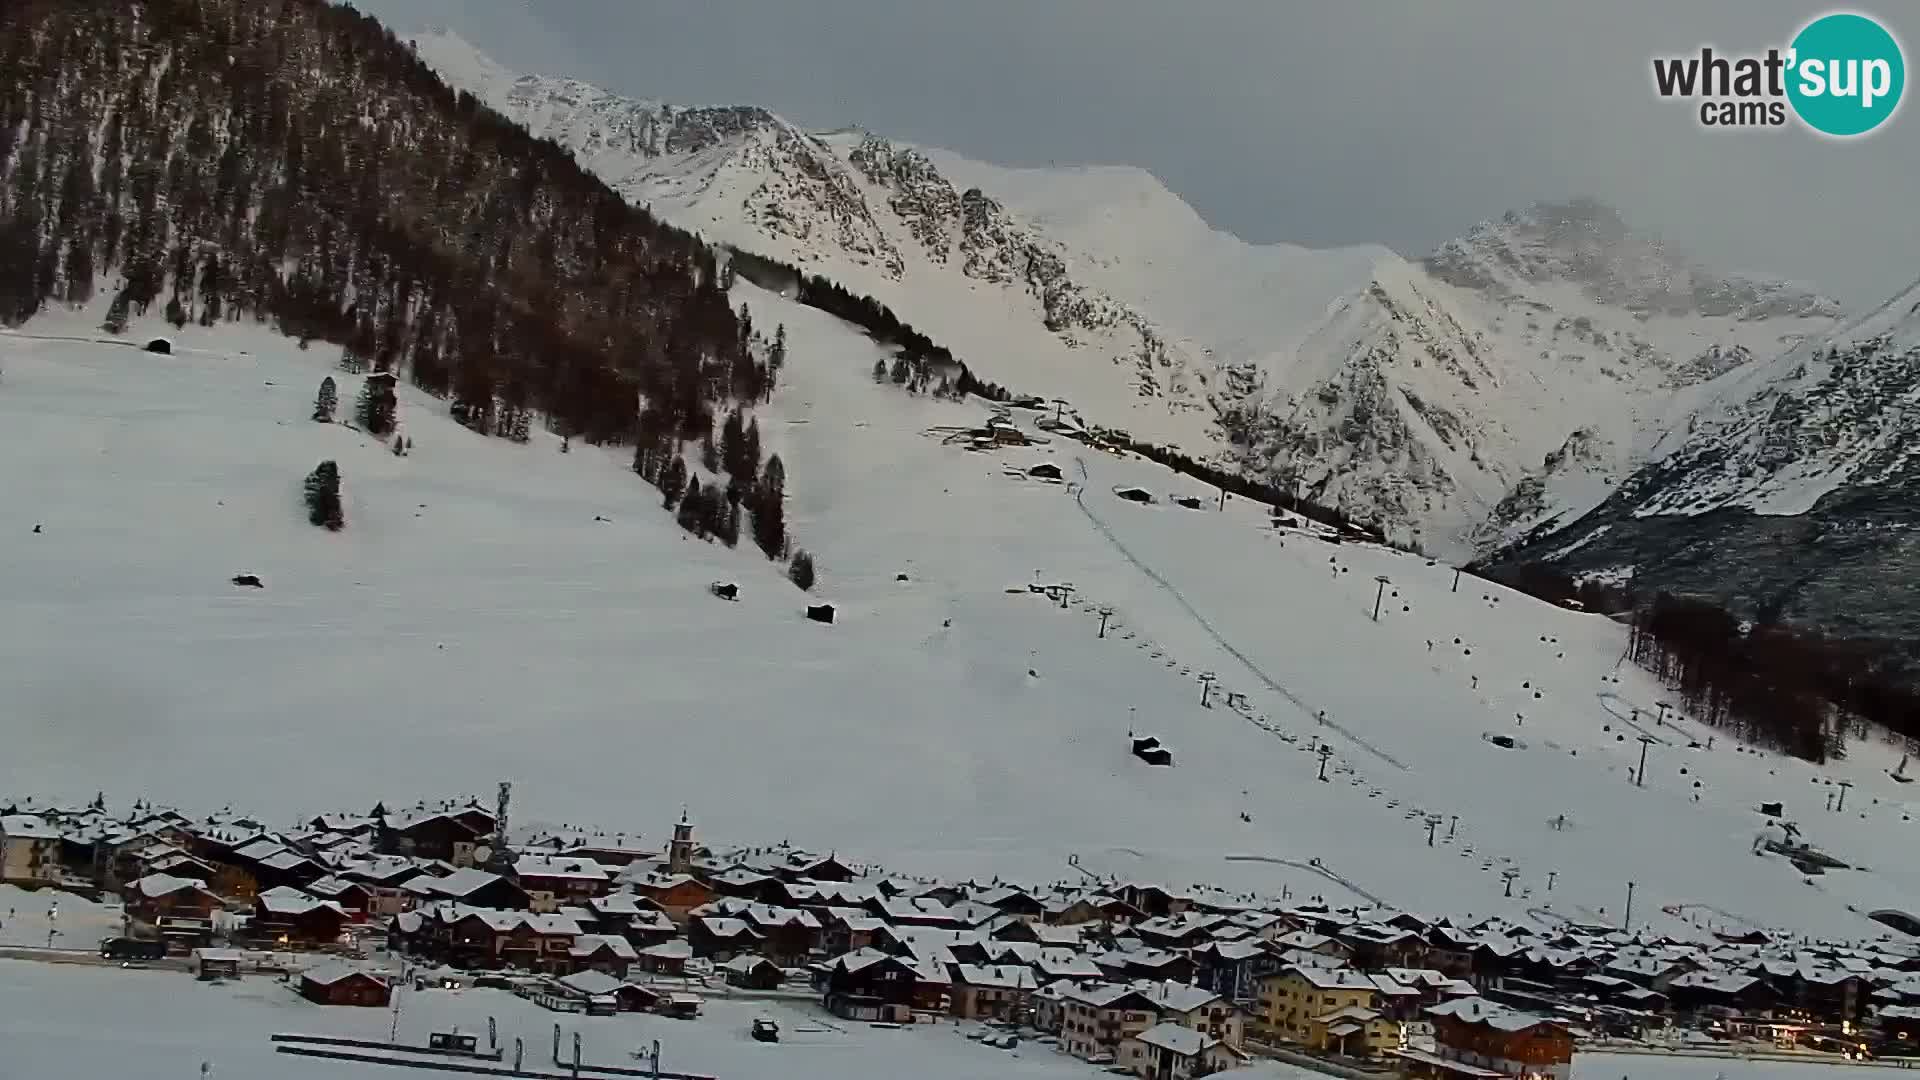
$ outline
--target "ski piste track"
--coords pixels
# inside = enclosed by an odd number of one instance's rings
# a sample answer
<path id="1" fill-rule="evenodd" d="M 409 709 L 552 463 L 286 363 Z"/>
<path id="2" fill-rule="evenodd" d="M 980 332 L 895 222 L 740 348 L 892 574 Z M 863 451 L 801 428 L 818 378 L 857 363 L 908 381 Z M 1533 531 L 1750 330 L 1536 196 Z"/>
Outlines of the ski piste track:
<path id="1" fill-rule="evenodd" d="M 1168 593 L 1217 645 L 1234 658 L 1265 686 L 1288 701 L 1318 725 L 1331 729 L 1352 744 L 1396 769 L 1407 771 L 1406 765 L 1316 710 L 1294 693 L 1268 676 L 1220 633 L 1187 599 L 1178 589 L 1132 553 L 1118 537 L 1084 504 L 1085 482 L 1090 478 L 1083 459 L 1076 455 L 1075 462 L 1084 483 L 1073 489 L 1074 499 L 1081 512 L 1114 549 L 1134 567 Z"/>
<path id="2" fill-rule="evenodd" d="M 1377 907 L 1390 908 L 1395 906 L 1332 870 L 1316 859 L 1305 862 L 1268 856 L 1245 854 L 1229 854 L 1223 857 L 1230 862 L 1255 862 L 1285 866 L 1314 873 L 1333 881 Z"/>

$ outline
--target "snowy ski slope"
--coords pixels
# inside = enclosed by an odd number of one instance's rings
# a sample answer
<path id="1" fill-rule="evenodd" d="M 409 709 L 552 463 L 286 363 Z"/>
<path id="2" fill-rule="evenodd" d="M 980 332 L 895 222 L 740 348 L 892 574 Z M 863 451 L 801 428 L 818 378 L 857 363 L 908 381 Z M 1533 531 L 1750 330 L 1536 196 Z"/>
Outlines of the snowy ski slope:
<path id="1" fill-rule="evenodd" d="M 9 496 L 0 538 L 0 793 L 91 797 L 94 792 L 288 815 L 426 794 L 481 791 L 513 779 L 519 818 L 658 832 L 687 804 L 711 842 L 793 841 L 906 872 L 1051 881 L 1093 873 L 1350 901 L 1363 897 L 1426 913 L 1617 919 L 1632 880 L 1635 922 L 1757 923 L 1838 938 L 1884 932 L 1849 909 L 1920 906 L 1913 823 L 1882 748 L 1862 746 L 1832 770 L 1732 748 L 1688 749 L 1692 726 L 1653 727 L 1657 685 L 1619 661 L 1625 629 L 1605 618 L 1552 608 L 1413 556 L 1270 528 L 1261 507 L 1230 501 L 1151 463 L 1099 454 L 1071 442 L 984 454 L 944 444 L 937 429 L 981 423 L 981 405 L 930 401 L 870 380 L 876 347 L 829 317 L 741 284 L 758 326 L 787 325 L 790 362 L 760 426 L 789 467 L 789 529 L 818 559 L 821 598 L 840 607 L 835 626 L 804 621 L 804 597 L 748 546 L 734 552 L 684 535 L 619 451 L 488 440 L 452 424 L 442 405 L 403 388 L 401 420 L 416 448 L 404 459 L 346 427 L 309 421 L 315 386 L 331 373 L 348 403 L 360 387 L 325 346 L 306 351 L 257 327 L 187 330 L 170 358 L 119 345 L 0 336 L 0 488 Z M 1760 800 L 1783 800 L 1810 840 L 1869 871 L 1834 872 L 1809 885 L 1780 857 L 1752 855 Z M 348 526 L 338 535 L 305 524 L 299 484 L 322 457 L 340 462 Z M 1129 755 L 1129 728 L 1170 744 L 1176 767 L 1150 769 Z M 94 313 L 36 319 L 28 334 L 93 336 Z M 1652 736 L 1645 788 L 1634 787 L 1634 705 Z M 1845 815 L 1822 812 L 1829 778 L 1854 780 Z M 1071 486 L 1008 475 L 1047 459 L 1060 464 Z M 1065 609 L 1026 589 L 1035 580 L 1075 585 Z M 738 605 L 707 595 L 715 580 L 740 582 Z M 1157 496 L 1149 507 L 1113 495 L 1132 484 Z M 1310 742 L 1332 744 L 1326 784 Z M 259 573 L 263 591 L 229 585 L 237 573 Z M 1389 578 L 1378 623 L 1370 618 L 1381 574 Z M 1175 493 L 1201 496 L 1204 512 L 1170 503 Z M 1205 710 L 1197 676 L 1219 677 Z"/>

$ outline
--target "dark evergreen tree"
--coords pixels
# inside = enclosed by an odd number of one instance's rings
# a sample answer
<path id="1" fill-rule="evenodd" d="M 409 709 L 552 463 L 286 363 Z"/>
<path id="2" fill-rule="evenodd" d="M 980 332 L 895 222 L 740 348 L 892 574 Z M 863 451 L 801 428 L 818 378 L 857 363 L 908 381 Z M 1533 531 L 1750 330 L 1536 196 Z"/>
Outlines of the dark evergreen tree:
<path id="1" fill-rule="evenodd" d="M 888 378 L 888 370 L 886 362 L 882 359 L 876 359 L 872 372 L 873 381 L 877 384 L 884 384 Z"/>
<path id="2" fill-rule="evenodd" d="M 337 406 L 337 391 L 335 382 L 331 376 L 323 378 L 318 390 L 312 420 L 322 423 L 333 423 Z"/>
<path id="3" fill-rule="evenodd" d="M 786 544 L 786 532 L 784 520 L 784 494 L 785 476 L 784 465 L 778 454 L 769 457 L 759 482 L 754 490 L 749 508 L 752 516 L 752 531 L 755 544 L 772 560 L 783 556 Z"/>
<path id="4" fill-rule="evenodd" d="M 658 472 L 658 484 L 664 495 L 663 507 L 671 510 L 678 504 L 687 488 L 688 476 L 684 460 L 676 453 L 668 459 Z"/>
<path id="5" fill-rule="evenodd" d="M 723 424 L 720 451 L 721 464 L 730 476 L 753 476 L 757 471 L 757 462 L 748 462 L 745 453 L 745 428 L 739 410 L 729 412 Z"/>
<path id="6" fill-rule="evenodd" d="M 362 429 L 375 436 L 382 437 L 394 430 L 396 403 L 393 375 L 387 372 L 375 372 L 364 381 L 356 408 L 356 419 Z"/>
<path id="7" fill-rule="evenodd" d="M 682 528 L 689 532 L 704 537 L 708 518 L 707 495 L 697 478 L 690 478 L 686 490 L 680 500 L 678 516 L 678 521 Z"/>
<path id="8" fill-rule="evenodd" d="M 128 326 L 131 307 L 131 295 L 129 289 L 123 288 L 114 295 L 102 325 L 102 330 L 107 333 L 117 335 L 124 333 Z"/>
<path id="9" fill-rule="evenodd" d="M 178 295 L 173 295 L 169 300 L 164 313 L 165 320 L 177 329 L 183 329 L 189 321 L 187 313 L 181 303 Z"/>
<path id="10" fill-rule="evenodd" d="M 760 471 L 762 458 L 761 437 L 756 418 L 751 418 L 743 434 L 741 456 L 742 469 L 736 474 L 741 480 L 744 487 L 751 484 L 757 477 Z"/>
<path id="11" fill-rule="evenodd" d="M 709 427 L 701 439 L 700 459 L 701 467 L 710 474 L 716 474 L 721 471 L 721 458 Z"/>
<path id="12" fill-rule="evenodd" d="M 340 478 L 337 465 L 332 459 L 321 462 L 307 477 L 305 485 L 305 498 L 311 524 L 336 531 L 344 526 L 344 513 L 340 496 Z"/>
<path id="13" fill-rule="evenodd" d="M 789 566 L 788 574 L 791 581 L 804 591 L 811 591 L 816 581 L 814 562 L 811 555 L 803 549 L 795 553 Z"/>
<path id="14" fill-rule="evenodd" d="M 910 375 L 910 367 L 906 357 L 897 357 L 891 367 L 891 381 L 896 385 L 905 385 Z"/>

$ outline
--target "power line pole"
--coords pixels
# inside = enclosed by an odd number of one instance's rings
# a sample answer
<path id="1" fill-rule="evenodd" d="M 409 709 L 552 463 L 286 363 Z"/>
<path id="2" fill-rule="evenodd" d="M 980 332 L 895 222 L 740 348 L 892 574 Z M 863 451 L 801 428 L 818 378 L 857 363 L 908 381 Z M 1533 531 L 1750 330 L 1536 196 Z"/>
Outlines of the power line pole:
<path id="1" fill-rule="evenodd" d="M 1461 573 L 1461 569 L 1455 566 L 1451 591 L 1457 594 Z"/>
<path id="2" fill-rule="evenodd" d="M 1636 883 L 1632 881 L 1627 881 L 1627 892 L 1626 905 L 1623 922 L 1623 929 L 1631 930 L 1631 916 L 1633 899 Z"/>

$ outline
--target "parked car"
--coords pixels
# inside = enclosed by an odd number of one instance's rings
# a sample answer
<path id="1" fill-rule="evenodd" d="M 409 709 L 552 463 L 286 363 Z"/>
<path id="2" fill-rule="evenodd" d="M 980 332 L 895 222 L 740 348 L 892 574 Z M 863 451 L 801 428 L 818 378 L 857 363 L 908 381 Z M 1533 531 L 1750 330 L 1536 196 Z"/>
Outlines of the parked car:
<path id="1" fill-rule="evenodd" d="M 166 954 L 166 945 L 164 941 L 138 939 L 125 937 L 103 939 L 100 945 L 100 954 L 103 959 L 116 960 L 152 960 L 164 958 Z"/>

